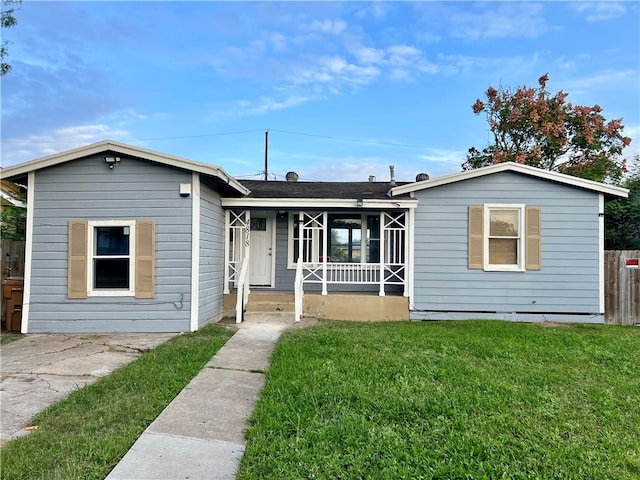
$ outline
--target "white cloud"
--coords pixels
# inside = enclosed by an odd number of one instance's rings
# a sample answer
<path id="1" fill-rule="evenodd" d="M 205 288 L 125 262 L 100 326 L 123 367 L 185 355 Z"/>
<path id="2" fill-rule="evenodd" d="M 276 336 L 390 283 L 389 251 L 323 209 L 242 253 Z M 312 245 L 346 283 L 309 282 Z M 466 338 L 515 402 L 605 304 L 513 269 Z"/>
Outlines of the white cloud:
<path id="1" fill-rule="evenodd" d="M 637 70 L 628 69 L 622 70 L 606 70 L 600 71 L 588 76 L 583 76 L 565 81 L 566 87 L 565 91 L 569 92 L 572 95 L 582 94 L 590 90 L 597 89 L 604 89 L 611 90 L 614 85 L 628 85 L 632 88 L 637 90 L 638 74 Z"/>
<path id="2" fill-rule="evenodd" d="M 362 47 L 356 49 L 352 52 L 359 62 L 363 64 L 375 64 L 380 63 L 384 60 L 385 56 L 384 50 L 373 48 Z"/>
<path id="3" fill-rule="evenodd" d="M 473 40 L 488 38 L 526 37 L 533 38 L 540 36 L 546 29 L 542 13 L 542 5 L 526 2 L 490 2 L 482 5 L 488 8 L 481 12 L 474 12 L 458 10 L 452 13 L 451 17 L 452 29 L 452 35 L 461 38 L 467 38 Z M 466 9 L 471 5 L 464 3 Z"/>
<path id="4" fill-rule="evenodd" d="M 333 20 L 329 19 L 325 19 L 323 20 L 314 20 L 308 27 L 310 31 L 323 33 L 327 34 L 338 35 L 342 34 L 347 28 L 347 23 L 340 19 Z"/>
<path id="5" fill-rule="evenodd" d="M 127 142 L 131 135 L 126 130 L 116 129 L 103 124 L 94 125 L 82 125 L 45 131 L 22 138 L 16 139 L 3 140 L 2 147 L 2 163 L 4 167 L 16 164 L 57 153 L 89 144 L 109 139 Z"/>
<path id="6" fill-rule="evenodd" d="M 272 111 L 281 110 L 287 108 L 291 108 L 302 104 L 308 102 L 311 98 L 301 95 L 290 95 L 280 99 L 276 99 L 266 96 L 260 97 L 257 101 L 241 100 L 234 103 L 233 114 L 242 116 L 251 115 L 257 115 Z"/>
<path id="7" fill-rule="evenodd" d="M 627 10 L 623 2 L 611 1 L 604 2 L 576 2 L 571 4 L 572 8 L 579 13 L 585 15 L 585 19 L 589 22 L 595 22 L 612 20 L 626 14 Z"/>
<path id="8" fill-rule="evenodd" d="M 346 157 L 344 158 L 338 158 L 322 159 L 312 163 L 320 166 L 306 170 L 301 169 L 299 172 L 301 179 L 315 181 L 345 181 L 364 182 L 368 181 L 369 175 L 374 175 L 377 181 L 385 181 L 389 179 L 389 165 L 377 157 Z"/>

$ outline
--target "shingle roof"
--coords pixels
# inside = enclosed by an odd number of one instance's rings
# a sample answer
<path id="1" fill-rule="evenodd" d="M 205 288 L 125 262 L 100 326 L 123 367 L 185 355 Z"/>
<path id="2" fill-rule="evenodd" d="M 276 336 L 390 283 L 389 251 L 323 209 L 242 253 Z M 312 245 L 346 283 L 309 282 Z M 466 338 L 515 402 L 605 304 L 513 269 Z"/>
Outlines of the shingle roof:
<path id="1" fill-rule="evenodd" d="M 250 198 L 296 198 L 319 199 L 389 199 L 387 194 L 392 187 L 388 182 L 297 182 L 250 180 L 240 180 L 241 184 L 251 191 Z M 397 182 L 396 186 L 404 185 L 409 182 Z"/>

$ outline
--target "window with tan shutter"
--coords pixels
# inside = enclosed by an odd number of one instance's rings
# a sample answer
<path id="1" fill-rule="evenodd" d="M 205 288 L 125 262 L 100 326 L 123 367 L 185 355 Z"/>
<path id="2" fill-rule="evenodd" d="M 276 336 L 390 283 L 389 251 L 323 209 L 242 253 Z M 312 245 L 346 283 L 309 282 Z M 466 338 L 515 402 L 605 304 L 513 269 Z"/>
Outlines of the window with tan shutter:
<path id="1" fill-rule="evenodd" d="M 470 206 L 468 222 L 468 269 L 483 269 L 487 271 L 514 271 L 537 270 L 541 269 L 541 209 L 537 207 L 527 207 L 522 204 L 487 204 L 480 206 Z"/>
<path id="2" fill-rule="evenodd" d="M 155 294 L 155 223 L 151 221 L 135 221 L 110 220 L 106 221 L 69 221 L 69 247 L 68 298 L 85 298 L 89 296 L 134 296 L 138 298 L 153 298 Z"/>

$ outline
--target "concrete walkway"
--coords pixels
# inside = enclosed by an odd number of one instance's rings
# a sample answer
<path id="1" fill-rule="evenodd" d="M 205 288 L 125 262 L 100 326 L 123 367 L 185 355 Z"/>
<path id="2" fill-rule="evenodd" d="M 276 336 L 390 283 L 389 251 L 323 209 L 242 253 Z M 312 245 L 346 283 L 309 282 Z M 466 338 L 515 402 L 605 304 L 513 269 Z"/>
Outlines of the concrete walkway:
<path id="1" fill-rule="evenodd" d="M 0 444 L 29 432 L 23 428 L 35 415 L 54 403 L 66 397 L 73 391 L 93 382 L 117 368 L 137 358 L 144 353 L 175 336 L 177 334 L 139 334 L 118 333 L 114 334 L 30 334 L 20 339 L 0 347 Z"/>
<path id="2" fill-rule="evenodd" d="M 245 448 L 244 430 L 265 381 L 263 373 L 269 366 L 269 359 L 277 341 L 284 330 L 293 326 L 289 323 L 252 321 L 241 324 L 239 329 L 202 370 L 143 433 L 129 451 L 108 476 L 106 480 L 233 479 Z"/>

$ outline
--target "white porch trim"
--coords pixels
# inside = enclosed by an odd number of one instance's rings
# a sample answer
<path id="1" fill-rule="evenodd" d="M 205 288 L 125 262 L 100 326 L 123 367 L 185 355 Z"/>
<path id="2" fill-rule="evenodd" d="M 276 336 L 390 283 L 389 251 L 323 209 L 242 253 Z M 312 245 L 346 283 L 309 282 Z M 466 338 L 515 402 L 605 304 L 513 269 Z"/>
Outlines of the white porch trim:
<path id="1" fill-rule="evenodd" d="M 599 267 L 598 271 L 599 289 L 599 312 L 604 315 L 605 311 L 605 273 L 604 275 L 605 265 L 604 240 L 605 234 L 605 216 L 604 212 L 605 200 L 604 194 L 600 193 L 598 201 L 599 229 L 599 245 L 598 249 L 599 255 L 599 261 L 598 263 Z"/>
<path id="2" fill-rule="evenodd" d="M 319 210 L 342 209 L 363 209 L 368 210 L 415 209 L 418 205 L 418 199 L 391 199 L 387 200 L 375 199 L 363 199 L 363 206 L 358 206 L 355 199 L 323 199 L 277 198 L 268 199 L 266 198 L 222 198 L 221 201 L 222 206 L 228 208 L 272 208 L 276 210 L 281 209 L 290 209 L 294 210 L 303 209 L 315 209 Z"/>
<path id="3" fill-rule="evenodd" d="M 200 183 L 200 175 L 193 171 L 192 176 L 192 247 L 191 257 L 192 256 L 191 296 L 190 329 L 193 332 L 198 330 L 199 320 L 199 301 L 200 269 L 200 259 L 199 255 L 200 249 L 200 212 L 201 208 Z"/>
<path id="4" fill-rule="evenodd" d="M 36 172 L 31 170 L 28 174 L 26 231 L 25 234 L 25 265 L 23 283 L 23 298 L 21 328 L 21 333 L 29 333 L 29 320 L 30 306 L 31 286 L 33 247 L 34 204 L 36 189 L 35 180 L 36 182 Z"/>

